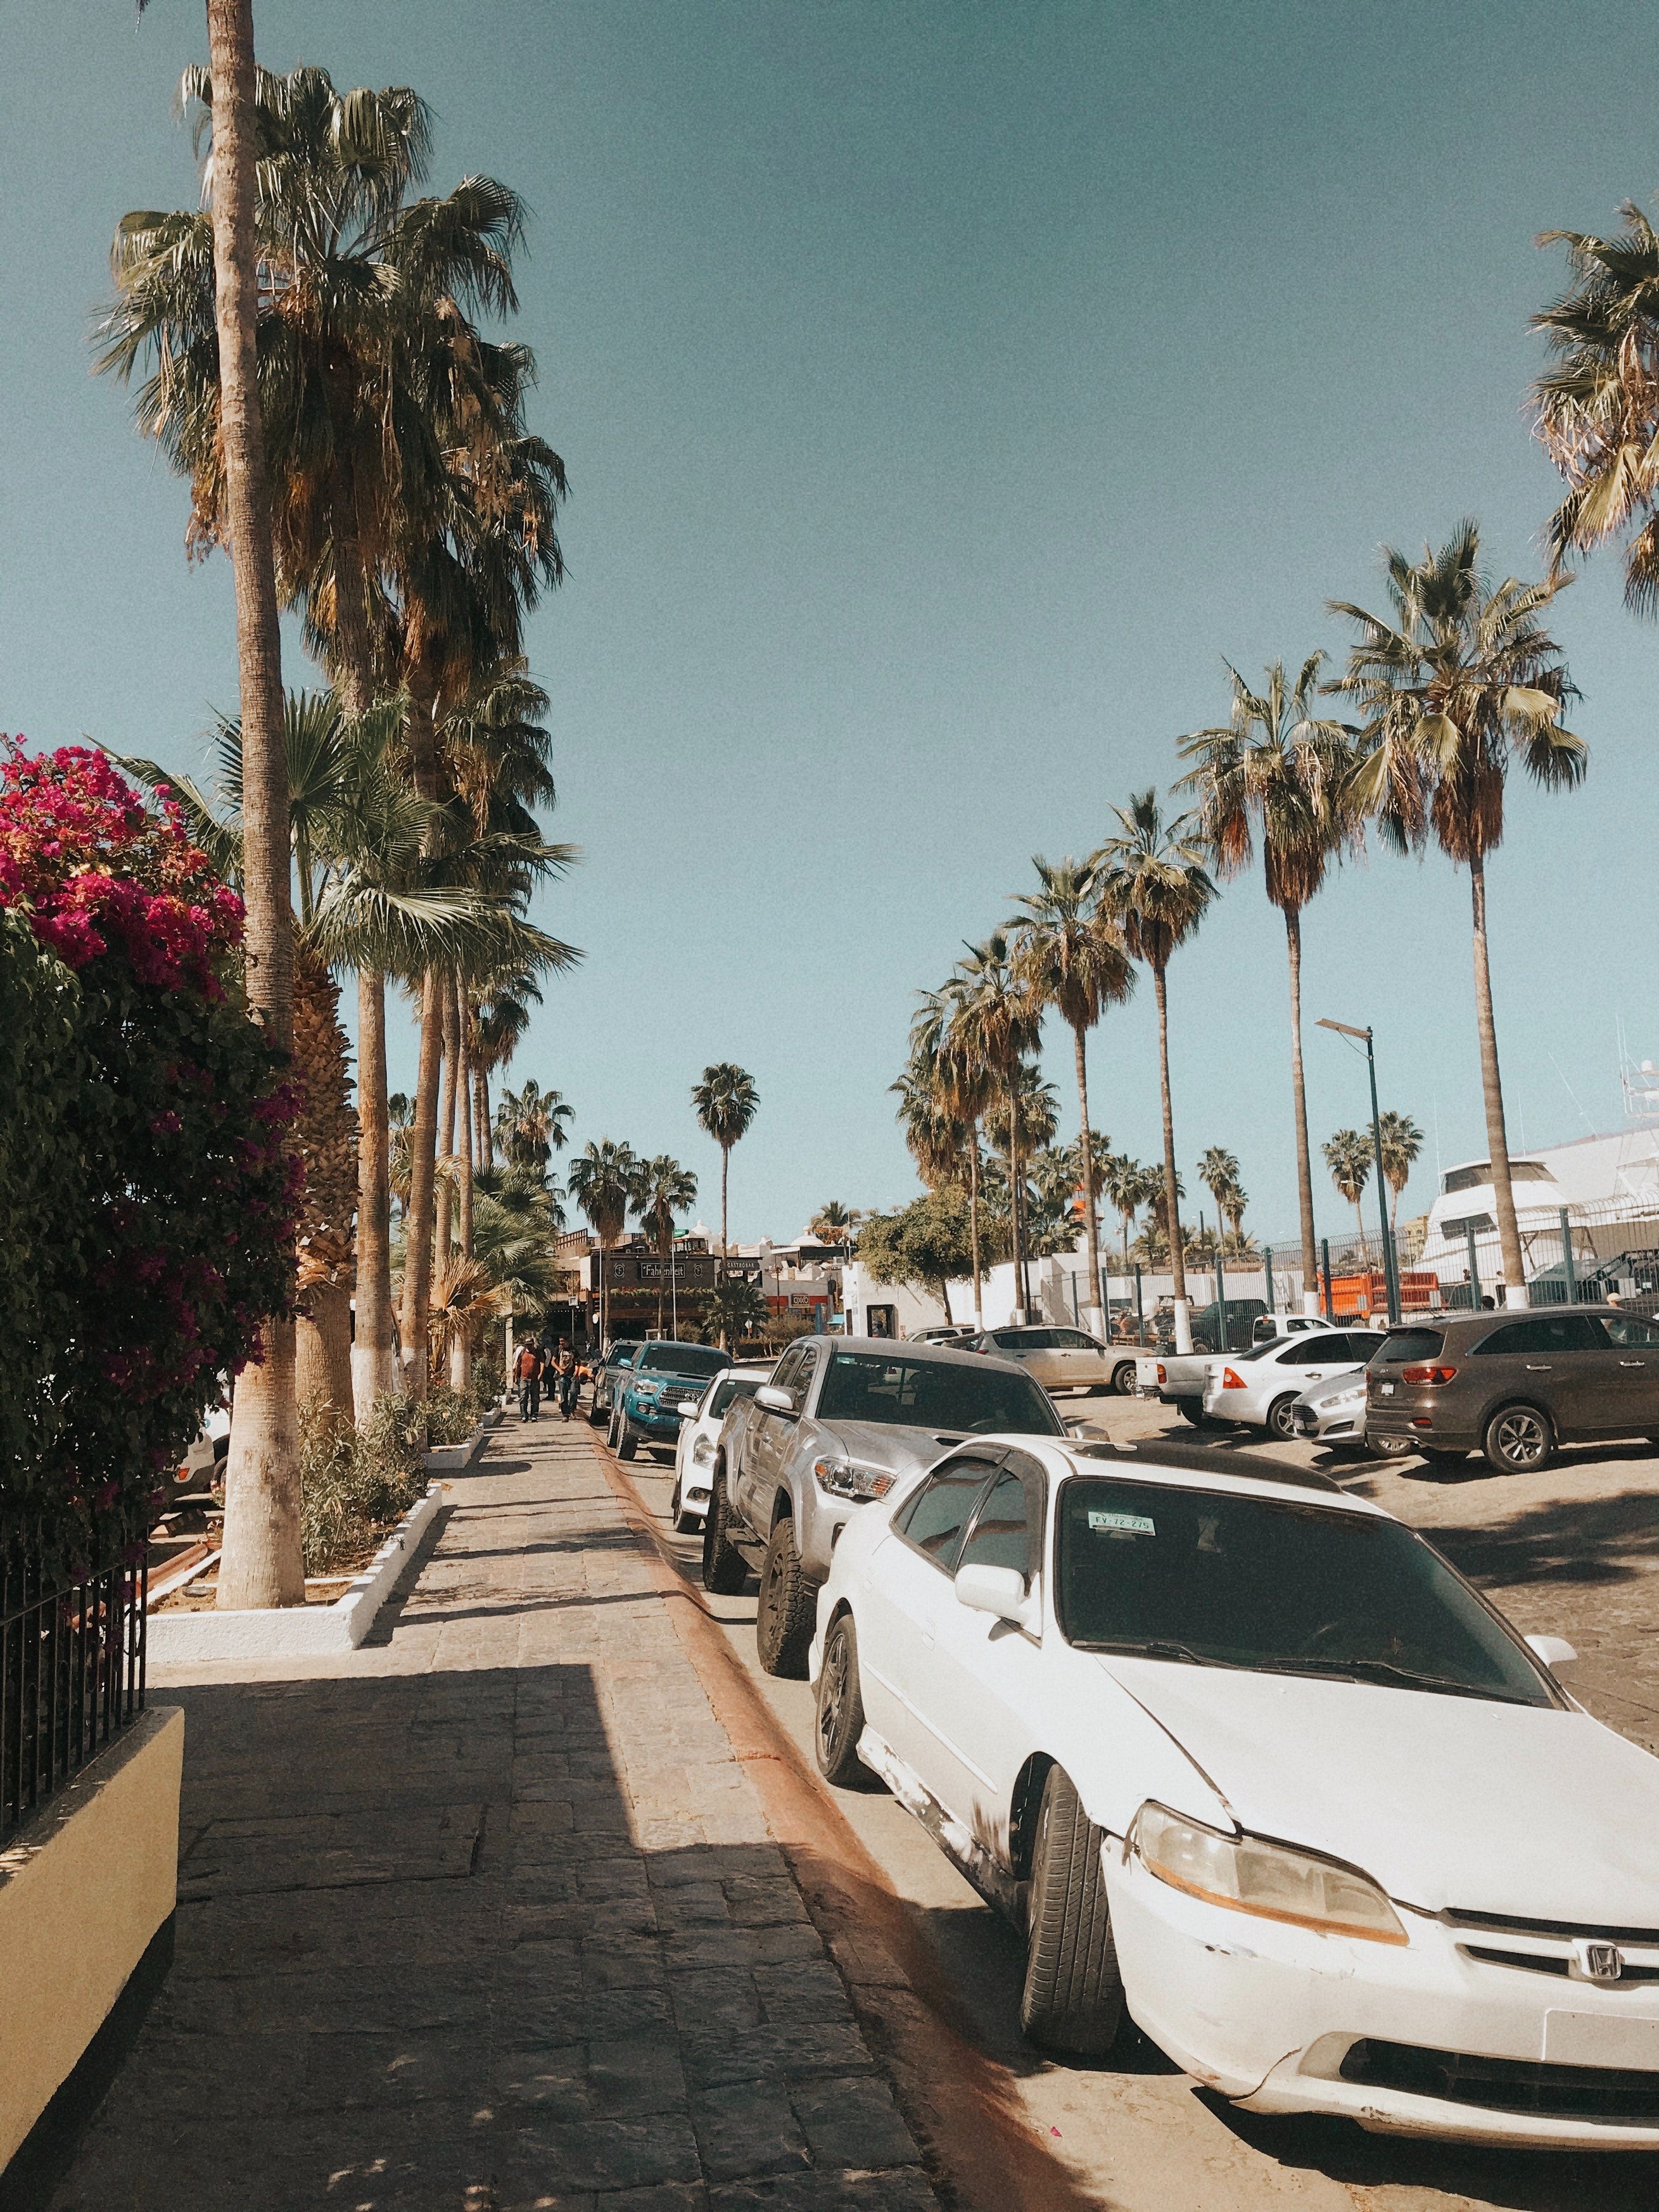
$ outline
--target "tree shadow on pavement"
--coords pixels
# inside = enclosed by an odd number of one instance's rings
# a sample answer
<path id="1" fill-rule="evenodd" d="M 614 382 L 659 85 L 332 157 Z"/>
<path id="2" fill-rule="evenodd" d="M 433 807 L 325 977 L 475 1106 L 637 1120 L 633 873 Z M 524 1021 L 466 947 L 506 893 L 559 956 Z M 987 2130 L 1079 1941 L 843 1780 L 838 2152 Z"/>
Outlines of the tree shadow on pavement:
<path id="1" fill-rule="evenodd" d="M 1544 1502 L 1497 1524 L 1438 1525 L 1425 1532 L 1459 1569 L 1478 1583 L 1504 1588 L 1545 1583 L 1608 1585 L 1633 1580 L 1659 1559 L 1659 1496 L 1630 1492 L 1598 1499 L 1564 1499 Z"/>

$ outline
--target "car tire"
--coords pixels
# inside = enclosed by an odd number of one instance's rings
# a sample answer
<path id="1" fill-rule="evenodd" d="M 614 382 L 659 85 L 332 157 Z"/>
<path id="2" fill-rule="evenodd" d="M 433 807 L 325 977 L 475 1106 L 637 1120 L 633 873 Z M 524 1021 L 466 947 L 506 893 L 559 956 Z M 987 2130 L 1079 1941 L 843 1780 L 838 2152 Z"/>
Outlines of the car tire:
<path id="1" fill-rule="evenodd" d="M 1045 1780 L 1034 1848 L 1027 1937 L 1027 1960 L 1020 2006 L 1020 2025 L 1030 2039 L 1045 2048 L 1084 2056 L 1102 2056 L 1112 2047 L 1121 2022 L 1124 2003 L 1102 1863 L 1102 1832 L 1089 1820 L 1067 1774 L 1054 1765 Z"/>
<path id="2" fill-rule="evenodd" d="M 747 1564 L 729 1535 L 729 1512 L 723 1474 L 717 1474 L 712 1487 L 708 1508 L 704 1518 L 702 1575 L 702 1587 L 711 1594 L 734 1595 L 741 1591 L 747 1578 Z"/>
<path id="3" fill-rule="evenodd" d="M 1500 1408 L 1487 1424 L 1483 1442 L 1484 1454 L 1495 1470 L 1506 1475 L 1540 1472 L 1549 1465 L 1555 1454 L 1555 1438 L 1548 1416 L 1530 1405 L 1519 1404 Z"/>
<path id="4" fill-rule="evenodd" d="M 848 1789 L 867 1784 L 872 1778 L 856 1749 L 865 1725 L 857 1654 L 856 1632 L 851 1613 L 842 1613 L 831 1626 L 827 1637 L 817 1686 L 813 1741 L 815 1756 L 820 1772 L 834 1787 Z"/>
<path id="5" fill-rule="evenodd" d="M 1285 1394 L 1271 1406 L 1267 1417 L 1266 1426 L 1269 1434 L 1281 1441 L 1296 1441 L 1297 1436 L 1292 1417 L 1295 1394 Z"/>
<path id="6" fill-rule="evenodd" d="M 804 1679 L 815 1621 L 817 1587 L 802 1568 L 791 1518 L 785 1516 L 775 1527 L 761 1572 L 757 1617 L 757 1649 L 763 1671 L 779 1678 Z"/>
<path id="7" fill-rule="evenodd" d="M 1206 1413 L 1202 1399 L 1185 1398 L 1174 1401 L 1182 1418 L 1193 1425 L 1201 1428 L 1212 1425 L 1212 1417 Z"/>
<path id="8" fill-rule="evenodd" d="M 618 1416 L 616 1411 L 612 1409 L 608 1419 L 605 1438 L 606 1447 L 614 1451 L 617 1447 L 618 1440 Z"/>
<path id="9" fill-rule="evenodd" d="M 604 1412 L 596 1393 L 591 1400 L 586 1415 L 587 1421 L 591 1426 L 598 1427 L 604 1418 Z"/>
<path id="10" fill-rule="evenodd" d="M 616 1449 L 618 1459 L 629 1462 L 635 1458 L 639 1441 L 625 1416 L 619 1420 Z"/>
<path id="11" fill-rule="evenodd" d="M 1127 1397 L 1133 1395 L 1136 1385 L 1136 1366 L 1134 1361 L 1127 1361 L 1120 1364 L 1114 1369 L 1111 1387 L 1115 1395 Z"/>

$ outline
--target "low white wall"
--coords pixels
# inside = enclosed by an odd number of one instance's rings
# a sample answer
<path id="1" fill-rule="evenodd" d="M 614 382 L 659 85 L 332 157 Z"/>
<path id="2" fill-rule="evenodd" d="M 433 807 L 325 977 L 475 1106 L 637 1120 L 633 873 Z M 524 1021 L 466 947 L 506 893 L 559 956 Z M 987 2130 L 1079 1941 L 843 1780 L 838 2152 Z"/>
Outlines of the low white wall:
<path id="1" fill-rule="evenodd" d="M 102 2025 L 148 1947 L 175 1907 L 179 1848 L 179 1804 L 185 1729 L 184 1713 L 177 1707 L 151 1706 L 25 1826 L 0 1861 L 0 2168 L 12 2157 Z"/>

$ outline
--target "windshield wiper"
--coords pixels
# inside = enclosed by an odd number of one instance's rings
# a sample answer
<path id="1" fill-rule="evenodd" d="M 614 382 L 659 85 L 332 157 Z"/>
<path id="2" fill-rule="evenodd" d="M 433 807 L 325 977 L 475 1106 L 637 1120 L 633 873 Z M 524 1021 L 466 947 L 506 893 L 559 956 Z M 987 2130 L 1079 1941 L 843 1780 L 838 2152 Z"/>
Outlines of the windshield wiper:
<path id="1" fill-rule="evenodd" d="M 1172 1660 L 1203 1666 L 1224 1665 L 1230 1663 L 1200 1653 L 1182 1642 L 1164 1639 L 1098 1640 L 1073 1639 L 1075 1648 L 1094 1652 Z"/>
<path id="2" fill-rule="evenodd" d="M 1251 1662 L 1255 1671 L 1302 1674 L 1330 1679 L 1356 1679 L 1373 1680 L 1392 1686 L 1447 1694 L 1510 1702 L 1500 1692 L 1416 1672 L 1379 1658 L 1358 1657 L 1329 1659 L 1266 1658 Z"/>

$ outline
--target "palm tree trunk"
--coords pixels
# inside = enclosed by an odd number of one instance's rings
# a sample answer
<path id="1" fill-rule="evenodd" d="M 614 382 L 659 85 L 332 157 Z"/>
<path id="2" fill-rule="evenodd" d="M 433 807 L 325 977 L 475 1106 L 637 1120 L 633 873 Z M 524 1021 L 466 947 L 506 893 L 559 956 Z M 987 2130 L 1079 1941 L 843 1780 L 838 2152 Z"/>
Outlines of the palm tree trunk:
<path id="1" fill-rule="evenodd" d="M 435 969 L 428 971 L 422 981 L 420 1047 L 410 1152 L 410 1194 L 406 1215 L 403 1297 L 400 1330 L 405 1391 L 419 1403 L 427 1396 L 428 1348 L 433 1244 L 433 1206 L 438 1096 L 442 1056 L 442 975 Z"/>
<path id="2" fill-rule="evenodd" d="M 459 1110 L 458 1238 L 460 1258 L 469 1261 L 472 1258 L 474 1237 L 473 1130 L 470 1106 L 471 1079 L 465 1012 L 458 986 L 455 1086 Z M 449 1350 L 449 1379 L 452 1389 L 464 1392 L 470 1387 L 472 1352 L 470 1327 L 462 1326 L 452 1336 Z"/>
<path id="3" fill-rule="evenodd" d="M 727 1211 L 729 1158 L 729 1146 L 722 1146 L 721 1209 L 721 1257 L 717 1279 L 724 1282 L 726 1276 L 726 1264 L 728 1248 Z"/>
<path id="4" fill-rule="evenodd" d="M 1317 1253 L 1303 1055 L 1301 999 L 1301 937 L 1299 908 L 1284 908 L 1290 980 L 1293 1110 L 1302 1254 L 1304 1311 L 1317 1311 Z"/>
<path id="5" fill-rule="evenodd" d="M 1176 1307 L 1177 1352 L 1191 1350 L 1182 1237 L 1180 1228 L 1170 1081 L 1169 1066 L 1166 975 L 1163 967 L 1153 968 L 1158 1025 L 1159 1061 L 1163 1127 L 1166 1226 Z"/>
<path id="6" fill-rule="evenodd" d="M 286 738 L 269 490 L 256 368 L 258 274 L 255 234 L 255 76 L 252 0 L 206 0 L 213 99 L 213 222 L 216 322 L 219 362 L 219 419 L 236 614 L 243 759 L 245 945 L 248 1000 L 277 1048 L 287 1051 L 291 1039 L 293 955 Z M 304 1603 L 293 1321 L 268 1316 L 262 1326 L 263 1359 L 245 1368 L 235 1383 L 217 1604 L 239 1608 Z"/>
<path id="7" fill-rule="evenodd" d="M 1025 1276 L 1017 1081 L 1018 1061 L 1014 1063 L 1008 1077 L 1010 1193 L 1010 1208 L 1016 1324 L 1022 1324 L 1030 1318 Z"/>
<path id="8" fill-rule="evenodd" d="M 396 1379 L 392 1300 L 387 1101 L 384 976 L 377 970 L 361 970 L 358 975 L 358 1106 L 359 1125 L 356 1337 L 352 1350 L 353 1404 L 361 1427 L 380 1397 L 394 1389 Z"/>
<path id="9" fill-rule="evenodd" d="M 308 1398 L 320 1395 L 327 1410 L 343 1421 L 351 1417 L 352 1395 L 350 1327 L 350 1291 L 345 1280 L 317 1282 L 307 1291 L 295 1326 L 295 1406 L 303 1406 Z"/>
<path id="10" fill-rule="evenodd" d="M 459 1070 L 459 1024 L 456 1003 L 456 983 L 453 975 L 446 971 L 441 979 L 441 1021 L 443 1058 L 443 1106 L 438 1156 L 447 1163 L 455 1157 Z M 453 1188 L 452 1174 L 447 1172 L 436 1186 L 436 1222 L 432 1265 L 435 1273 L 449 1267 L 451 1259 Z"/>
<path id="11" fill-rule="evenodd" d="M 1094 1184 L 1094 1169 L 1086 1074 L 1085 1028 L 1080 1024 L 1074 1028 L 1077 1074 L 1082 1123 L 1081 1145 L 1091 1289 L 1085 1313 L 1094 1316 L 1091 1331 L 1103 1339 L 1104 1327 L 1101 1302 L 1101 1272 L 1098 1223 Z"/>
<path id="12" fill-rule="evenodd" d="M 1493 1013 L 1488 957 L 1484 855 L 1477 852 L 1470 861 L 1474 974 L 1478 1030 L 1488 1148 L 1507 1303 L 1521 1306 L 1528 1303 L 1513 1194 Z"/>
<path id="13" fill-rule="evenodd" d="M 970 1124 L 970 1184 L 969 1194 L 970 1212 L 970 1240 L 975 1316 L 976 1327 L 983 1329 L 980 1216 L 978 1120 L 976 1115 Z"/>
<path id="14" fill-rule="evenodd" d="M 493 1139 L 490 1127 L 490 1112 L 488 1071 L 481 1062 L 475 1066 L 473 1075 L 475 1117 L 477 1131 L 477 1158 L 486 1166 L 494 1166 Z"/>

